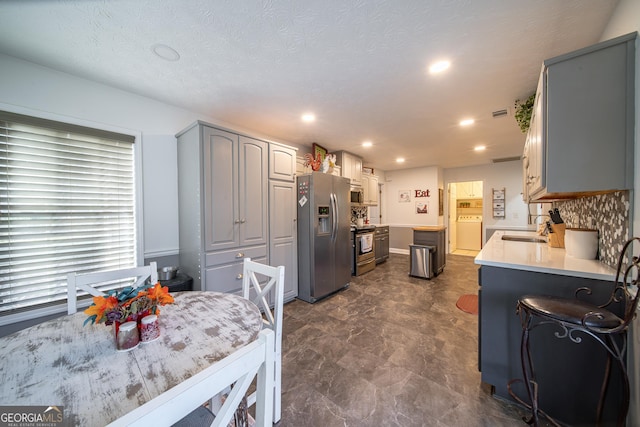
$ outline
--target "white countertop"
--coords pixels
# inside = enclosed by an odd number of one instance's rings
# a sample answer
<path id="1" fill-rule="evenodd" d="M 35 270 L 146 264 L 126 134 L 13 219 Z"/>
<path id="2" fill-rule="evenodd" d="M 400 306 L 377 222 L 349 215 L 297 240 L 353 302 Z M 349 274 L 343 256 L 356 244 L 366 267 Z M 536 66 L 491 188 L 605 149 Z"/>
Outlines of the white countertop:
<path id="1" fill-rule="evenodd" d="M 534 231 L 496 231 L 475 259 L 475 264 L 545 273 L 614 281 L 615 279 L 615 270 L 597 260 L 588 260 L 575 258 L 567 255 L 565 249 L 549 247 L 547 243 L 537 243 L 501 240 L 503 235 L 513 235 L 533 237 L 539 237 Z"/>

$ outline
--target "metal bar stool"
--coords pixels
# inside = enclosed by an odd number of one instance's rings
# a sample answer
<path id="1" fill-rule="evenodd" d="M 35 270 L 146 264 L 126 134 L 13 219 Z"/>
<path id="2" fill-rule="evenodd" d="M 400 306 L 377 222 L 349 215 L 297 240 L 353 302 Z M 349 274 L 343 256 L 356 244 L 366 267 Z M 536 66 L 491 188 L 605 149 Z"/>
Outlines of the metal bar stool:
<path id="1" fill-rule="evenodd" d="M 530 404 L 524 402 L 511 390 L 511 385 L 522 380 L 512 380 L 508 386 L 509 392 L 513 398 L 531 410 L 531 417 L 525 420 L 528 424 L 539 425 L 540 415 L 555 425 L 560 425 L 538 406 L 538 386 L 530 350 L 529 333 L 536 327 L 547 324 L 560 326 L 561 332 L 554 332 L 557 338 L 568 338 L 575 343 L 582 342 L 581 332 L 592 337 L 603 346 L 607 353 L 607 361 L 596 414 L 597 424 L 601 423 L 605 398 L 608 388 L 613 360 L 617 363 L 622 373 L 623 397 L 618 414 L 617 426 L 624 426 L 629 406 L 630 390 L 625 360 L 627 333 L 631 321 L 635 318 L 640 292 L 637 293 L 640 273 L 639 257 L 633 254 L 633 243 L 637 242 L 640 249 L 640 238 L 636 237 L 626 242 L 619 257 L 615 282 L 610 298 L 602 305 L 595 305 L 577 299 L 581 293 L 591 294 L 591 289 L 585 287 L 577 289 L 575 299 L 550 296 L 528 295 L 521 297 L 517 304 L 517 312 L 520 317 L 522 326 L 521 349 L 521 359 L 524 382 Z M 620 317 L 611 311 L 612 304 L 622 304 L 624 316 Z"/>

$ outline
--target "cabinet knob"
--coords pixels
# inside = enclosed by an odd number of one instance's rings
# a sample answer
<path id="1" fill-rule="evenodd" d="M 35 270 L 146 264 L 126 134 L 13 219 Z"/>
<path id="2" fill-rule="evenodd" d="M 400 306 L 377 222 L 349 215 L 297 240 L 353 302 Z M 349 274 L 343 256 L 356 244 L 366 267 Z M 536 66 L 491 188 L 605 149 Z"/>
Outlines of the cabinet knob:
<path id="1" fill-rule="evenodd" d="M 236 258 L 242 258 L 244 257 L 244 253 L 239 252 L 238 254 L 237 252 Z"/>
<path id="2" fill-rule="evenodd" d="M 234 224 L 239 224 L 240 222 L 240 220 L 236 220 L 235 219 Z"/>
<path id="3" fill-rule="evenodd" d="M 237 275 L 236 278 L 238 280 L 244 279 L 243 278 L 243 274 L 241 273 Z"/>
<path id="4" fill-rule="evenodd" d="M 244 218 L 240 220 L 240 223 L 245 223 L 246 221 L 246 219 Z"/>

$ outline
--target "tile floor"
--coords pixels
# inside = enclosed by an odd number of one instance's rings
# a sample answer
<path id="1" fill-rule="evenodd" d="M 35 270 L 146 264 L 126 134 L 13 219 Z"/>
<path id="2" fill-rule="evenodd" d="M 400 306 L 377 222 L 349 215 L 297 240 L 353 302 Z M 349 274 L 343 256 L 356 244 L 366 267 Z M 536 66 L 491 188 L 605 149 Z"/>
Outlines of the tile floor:
<path id="1" fill-rule="evenodd" d="M 453 255 L 457 255 L 468 256 L 474 257 L 478 255 L 480 251 L 475 250 L 457 249 L 452 252 Z"/>
<path id="2" fill-rule="evenodd" d="M 472 257 L 449 255 L 444 273 L 431 280 L 408 277 L 409 259 L 407 255 L 391 254 L 391 258 L 371 272 L 354 278 L 349 288 L 313 305 L 297 300 L 285 305 L 284 315 L 282 419 L 277 426 L 376 426 L 512 426 L 525 425 L 521 418 L 525 413 L 520 407 L 492 397 L 488 385 L 481 383 L 477 368 L 478 316 L 459 311 L 454 304 L 460 295 L 477 292 L 477 269 Z"/>

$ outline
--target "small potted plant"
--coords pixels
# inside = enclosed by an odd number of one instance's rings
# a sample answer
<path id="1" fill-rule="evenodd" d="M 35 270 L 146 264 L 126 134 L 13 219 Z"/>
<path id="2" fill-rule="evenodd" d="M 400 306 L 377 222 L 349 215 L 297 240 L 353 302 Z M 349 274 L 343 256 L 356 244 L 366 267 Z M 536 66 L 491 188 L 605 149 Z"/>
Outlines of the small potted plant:
<path id="1" fill-rule="evenodd" d="M 527 133 L 529 128 L 533 109 L 535 101 L 536 94 L 534 93 L 525 100 L 524 101 L 516 100 L 515 103 L 515 112 L 514 116 L 520 128 L 523 133 Z"/>

